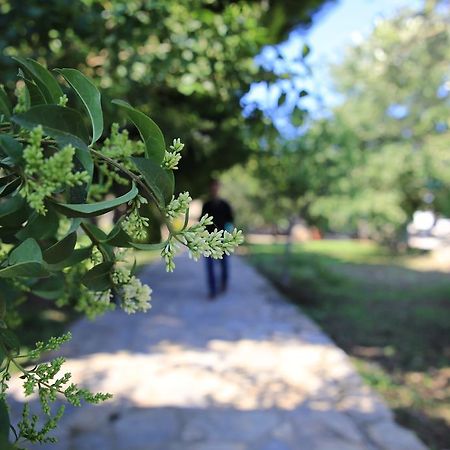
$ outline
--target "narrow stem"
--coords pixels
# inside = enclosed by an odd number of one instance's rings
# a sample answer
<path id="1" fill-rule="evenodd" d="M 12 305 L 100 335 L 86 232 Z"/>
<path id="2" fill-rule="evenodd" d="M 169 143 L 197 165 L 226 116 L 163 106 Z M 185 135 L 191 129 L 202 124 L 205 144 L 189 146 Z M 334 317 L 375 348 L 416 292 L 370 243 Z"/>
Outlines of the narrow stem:
<path id="1" fill-rule="evenodd" d="M 82 222 L 81 221 L 80 226 L 89 238 L 91 241 L 98 249 L 102 254 L 104 260 L 109 261 L 109 257 L 107 253 L 103 250 L 101 246 L 101 242 L 94 236 L 86 225 Z"/>
<path id="2" fill-rule="evenodd" d="M 153 199 L 160 210 L 158 204 L 154 195 L 142 181 L 139 176 L 138 176 L 128 169 L 123 166 L 112 159 L 104 155 L 100 152 L 91 148 L 90 150 L 94 156 L 105 161 L 110 165 L 118 169 L 127 175 L 141 187 L 145 192 L 148 196 Z"/>
<path id="3" fill-rule="evenodd" d="M 145 193 L 147 197 L 151 198 L 157 207 L 161 218 L 167 228 L 172 231 L 170 224 L 167 220 L 165 216 L 164 210 L 160 207 L 156 198 L 153 193 L 142 180 L 140 177 L 119 163 L 112 159 L 104 155 L 100 152 L 92 148 L 89 149 L 95 157 L 102 160 L 126 174 L 129 177 L 137 184 L 140 186 Z"/>
<path id="4" fill-rule="evenodd" d="M 9 359 L 24 375 L 28 376 L 32 376 L 32 372 L 31 372 L 27 370 L 19 363 L 13 358 Z M 42 380 L 42 378 L 38 377 L 38 383 L 48 388 L 49 389 L 54 389 L 54 386 L 53 386 Z M 60 388 L 56 388 L 56 391 L 61 394 L 65 395 L 64 391 Z"/>

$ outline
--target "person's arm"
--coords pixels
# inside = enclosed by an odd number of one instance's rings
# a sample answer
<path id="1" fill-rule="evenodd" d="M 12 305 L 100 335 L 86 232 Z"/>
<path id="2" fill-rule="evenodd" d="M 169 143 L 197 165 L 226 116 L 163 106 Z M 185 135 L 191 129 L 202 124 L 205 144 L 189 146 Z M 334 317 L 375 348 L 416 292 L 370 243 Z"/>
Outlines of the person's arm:
<path id="1" fill-rule="evenodd" d="M 234 217 L 233 210 L 230 204 L 227 201 L 227 216 L 228 214 L 227 222 L 229 222 L 234 224 Z"/>
<path id="2" fill-rule="evenodd" d="M 210 215 L 208 202 L 207 201 L 203 203 L 202 208 L 201 216 L 199 217 L 203 217 L 205 214 L 209 214 Z"/>

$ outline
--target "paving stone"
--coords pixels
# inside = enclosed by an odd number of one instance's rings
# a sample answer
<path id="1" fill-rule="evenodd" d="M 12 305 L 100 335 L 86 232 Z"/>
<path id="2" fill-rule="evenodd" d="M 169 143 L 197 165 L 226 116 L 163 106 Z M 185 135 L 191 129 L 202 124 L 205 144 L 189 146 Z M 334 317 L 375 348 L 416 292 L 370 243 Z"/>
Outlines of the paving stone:
<path id="1" fill-rule="evenodd" d="M 72 437 L 70 445 L 66 450 L 108 450 L 112 449 L 114 445 L 112 437 L 104 434 L 98 431 L 94 432 L 88 431 L 90 432 L 83 432 L 81 435 Z M 53 446 L 53 448 L 61 449 L 61 442 Z"/>
<path id="2" fill-rule="evenodd" d="M 293 447 L 284 442 L 280 440 L 275 438 L 270 438 L 272 439 L 267 440 L 263 443 L 259 445 L 253 445 L 250 450 L 293 450 Z"/>
<path id="3" fill-rule="evenodd" d="M 304 450 L 369 450 L 368 445 L 364 444 L 360 445 L 340 439 L 332 438 L 321 438 L 319 437 L 312 442 L 312 446 L 308 448 L 304 448 Z M 299 447 L 299 449 L 303 450 L 303 447 Z"/>
<path id="4" fill-rule="evenodd" d="M 279 423 L 279 417 L 276 411 L 240 411 L 231 409 L 229 410 L 217 410 L 198 412 L 188 422 L 185 426 L 182 436 L 184 440 L 212 440 L 224 442 L 250 442 L 257 439 L 262 435 L 270 433 L 275 426 Z"/>
<path id="5" fill-rule="evenodd" d="M 109 403 L 106 403 L 100 406 L 86 405 L 82 408 L 79 408 L 70 415 L 70 425 L 68 429 L 71 434 L 74 434 L 98 430 L 109 425 L 110 418 L 117 414 L 119 409 L 117 405 Z"/>
<path id="6" fill-rule="evenodd" d="M 368 428 L 368 434 L 373 441 L 383 450 L 389 450 L 393 449 L 398 450 L 427 450 L 426 446 L 423 445 L 412 432 L 401 427 L 391 422 L 384 421 L 370 426 Z"/>
<path id="7" fill-rule="evenodd" d="M 308 407 L 301 407 L 294 413 L 293 420 L 297 433 L 301 436 L 307 436 L 312 437 L 317 436 L 344 440 L 350 443 L 360 444 L 364 442 L 364 438 L 355 423 L 347 416 L 334 410 L 315 410 Z"/>
<path id="8" fill-rule="evenodd" d="M 180 449 L 183 448 L 183 450 L 245 450 L 248 448 L 244 444 L 240 443 L 232 443 L 210 442 L 204 442 L 206 443 L 201 443 L 194 446 L 180 447 Z"/>
<path id="9" fill-rule="evenodd" d="M 114 436 L 115 445 L 119 450 L 144 449 L 152 445 L 169 444 L 179 437 L 180 425 L 175 410 L 167 408 L 165 409 L 141 410 L 137 410 L 127 413 L 121 418 L 112 424 L 112 432 Z"/>
<path id="10" fill-rule="evenodd" d="M 292 422 L 286 420 L 286 421 L 282 423 L 274 428 L 272 433 L 274 437 L 284 442 L 294 442 L 296 439 L 296 435 L 294 427 Z"/>
<path id="11" fill-rule="evenodd" d="M 393 414 L 379 397 L 366 387 L 352 388 L 348 386 L 344 386 L 344 390 L 339 395 L 339 400 L 336 405 L 336 409 L 344 412 L 359 424 L 375 423 L 380 421 L 393 422 Z"/>

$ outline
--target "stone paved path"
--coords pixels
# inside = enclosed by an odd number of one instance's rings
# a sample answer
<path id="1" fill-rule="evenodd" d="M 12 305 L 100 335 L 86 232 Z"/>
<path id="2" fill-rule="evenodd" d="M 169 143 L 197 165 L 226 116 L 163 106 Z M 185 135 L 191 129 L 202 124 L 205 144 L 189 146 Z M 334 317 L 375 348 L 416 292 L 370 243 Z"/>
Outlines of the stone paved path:
<path id="1" fill-rule="evenodd" d="M 114 400 L 100 406 L 68 410 L 59 432 L 60 443 L 46 448 L 57 450 L 419 450 L 426 449 L 412 433 L 396 425 L 389 410 L 377 396 L 362 384 L 345 353 L 295 307 L 285 302 L 263 278 L 237 257 L 232 260 L 233 289 L 213 303 L 205 299 L 203 265 L 181 257 L 174 274 L 166 274 L 160 265 L 150 267 L 141 275 L 154 287 L 154 307 L 149 313 L 129 317 L 119 311 L 106 315 L 93 324 L 86 321 L 79 322 L 73 327 L 74 340 L 66 347 L 67 365 L 77 381 L 94 389 L 114 393 Z M 18 387 L 12 393 L 20 400 Z"/>

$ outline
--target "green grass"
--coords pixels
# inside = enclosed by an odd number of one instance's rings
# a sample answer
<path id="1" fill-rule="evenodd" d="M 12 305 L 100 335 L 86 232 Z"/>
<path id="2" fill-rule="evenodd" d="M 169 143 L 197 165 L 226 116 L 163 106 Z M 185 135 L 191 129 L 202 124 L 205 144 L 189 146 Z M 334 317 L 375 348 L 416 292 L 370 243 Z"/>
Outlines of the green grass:
<path id="1" fill-rule="evenodd" d="M 249 259 L 310 316 L 315 319 L 338 344 L 352 356 L 358 369 L 366 381 L 383 395 L 397 414 L 398 420 L 403 424 L 415 429 L 431 448 L 445 448 L 450 446 L 449 388 L 445 381 L 449 374 L 450 358 L 450 274 L 440 271 L 418 271 L 417 267 L 426 267 L 429 256 L 412 253 L 396 256 L 372 242 L 323 240 L 294 245 L 290 254 L 286 256 L 284 245 L 254 245 L 249 247 Z"/>

